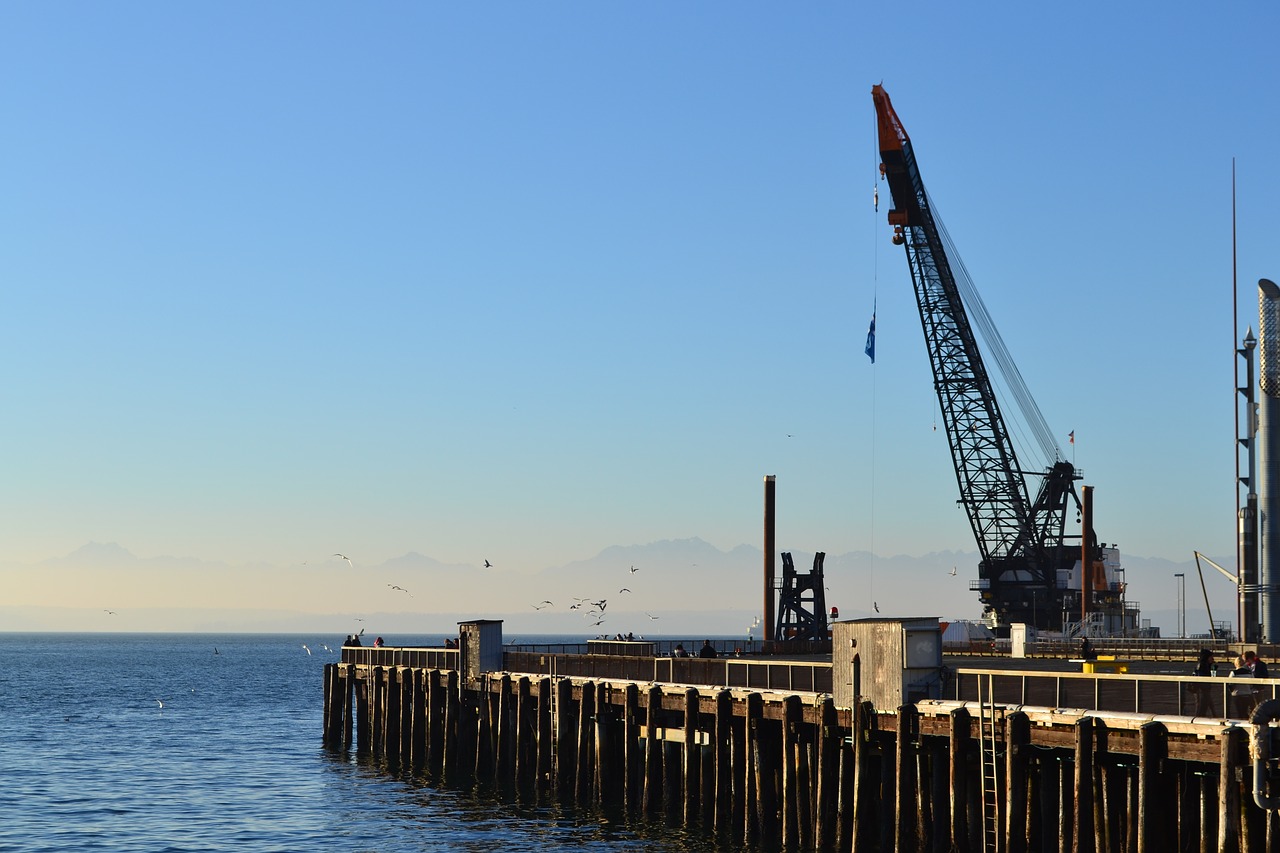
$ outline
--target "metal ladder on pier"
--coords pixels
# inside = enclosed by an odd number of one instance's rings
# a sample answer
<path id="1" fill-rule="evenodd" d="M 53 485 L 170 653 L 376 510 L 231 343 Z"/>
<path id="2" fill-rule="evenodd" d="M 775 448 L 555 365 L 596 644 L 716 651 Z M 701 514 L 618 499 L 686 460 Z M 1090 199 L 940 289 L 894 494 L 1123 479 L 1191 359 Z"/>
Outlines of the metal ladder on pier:
<path id="1" fill-rule="evenodd" d="M 998 709 L 994 702 L 993 679 L 991 673 L 978 677 L 979 731 L 981 755 L 980 770 L 983 810 L 983 850 L 987 853 L 1001 853 L 1003 846 L 1002 828 L 1004 824 L 1004 799 L 999 782 L 997 743 L 997 724 L 1003 724 L 1003 709 Z"/>

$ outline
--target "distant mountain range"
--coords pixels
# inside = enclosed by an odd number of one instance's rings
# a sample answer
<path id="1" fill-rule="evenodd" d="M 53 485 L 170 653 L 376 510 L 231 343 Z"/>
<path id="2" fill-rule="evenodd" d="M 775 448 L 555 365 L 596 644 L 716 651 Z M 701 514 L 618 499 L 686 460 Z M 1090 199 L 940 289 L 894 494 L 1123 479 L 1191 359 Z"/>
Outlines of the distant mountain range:
<path id="1" fill-rule="evenodd" d="M 476 618 L 504 619 L 506 635 L 560 634 L 745 635 L 763 605 L 763 557 L 760 548 L 743 544 L 725 552 L 697 537 L 607 548 L 590 558 L 535 571 L 443 563 L 414 551 L 370 566 L 329 557 L 314 565 L 230 565 L 187 557 L 138 557 L 117 543 L 90 543 L 65 556 L 30 565 L 0 565 L 7 600 L 0 607 L 0 630 L 185 631 L 238 632 L 275 631 L 320 632 L 341 635 L 364 628 L 376 634 L 452 634 L 458 621 Z M 841 618 L 881 615 L 937 616 L 945 620 L 979 617 L 981 608 L 969 582 L 976 577 L 977 552 L 950 551 L 885 557 L 859 551 L 825 555 L 826 602 L 839 608 Z M 1153 608 L 1142 613 L 1169 636 L 1177 627 L 1175 572 L 1184 573 L 1188 633 L 1207 631 L 1208 619 L 1194 563 L 1124 556 L 1131 599 Z M 1234 587 L 1211 568 L 1204 578 L 1216 620 L 1233 619 Z M 795 566 L 802 572 L 812 568 L 813 552 L 794 552 Z M 1214 559 L 1227 566 L 1235 559 Z"/>

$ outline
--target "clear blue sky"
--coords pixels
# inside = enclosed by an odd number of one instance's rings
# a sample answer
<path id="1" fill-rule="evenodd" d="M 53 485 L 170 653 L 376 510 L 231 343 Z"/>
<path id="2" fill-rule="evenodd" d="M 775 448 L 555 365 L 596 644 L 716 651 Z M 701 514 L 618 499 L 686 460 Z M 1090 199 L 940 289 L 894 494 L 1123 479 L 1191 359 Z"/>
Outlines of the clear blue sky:
<path id="1" fill-rule="evenodd" d="M 1256 279 L 1280 276 L 1280 121 L 1275 4 L 920 5 L 890 10 L 859 4 L 119 3 L 10 4 L 0 9 L 2 368 L 0 529 L 9 561 L 36 563 L 93 541 L 118 542 L 137 554 L 284 564 L 341 550 L 371 564 L 412 550 L 445 561 L 542 568 L 588 557 L 606 546 L 697 536 L 722 548 L 759 543 L 763 475 L 777 474 L 780 548 L 904 554 L 975 548 L 961 513 L 904 258 L 871 203 L 877 163 L 870 86 L 883 82 L 912 138 L 926 184 L 1045 416 L 1095 489 L 1098 533 L 1125 553 L 1174 559 L 1234 553 L 1231 163 L 1238 171 L 1240 331 L 1256 323 Z M 873 302 L 878 304 L 878 359 L 872 367 L 862 349 Z"/>

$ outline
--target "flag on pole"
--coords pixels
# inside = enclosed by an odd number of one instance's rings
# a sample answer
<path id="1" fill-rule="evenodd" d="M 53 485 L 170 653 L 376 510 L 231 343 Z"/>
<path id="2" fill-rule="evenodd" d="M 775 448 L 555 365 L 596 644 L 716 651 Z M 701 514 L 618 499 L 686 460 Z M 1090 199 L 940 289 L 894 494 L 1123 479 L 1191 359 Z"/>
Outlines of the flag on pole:
<path id="1" fill-rule="evenodd" d="M 1070 445 L 1074 445 L 1074 430 L 1069 433 L 1069 443 Z"/>
<path id="2" fill-rule="evenodd" d="M 874 365 L 875 359 L 875 322 L 876 310 L 873 303 L 873 312 L 867 337 L 864 351 Z"/>

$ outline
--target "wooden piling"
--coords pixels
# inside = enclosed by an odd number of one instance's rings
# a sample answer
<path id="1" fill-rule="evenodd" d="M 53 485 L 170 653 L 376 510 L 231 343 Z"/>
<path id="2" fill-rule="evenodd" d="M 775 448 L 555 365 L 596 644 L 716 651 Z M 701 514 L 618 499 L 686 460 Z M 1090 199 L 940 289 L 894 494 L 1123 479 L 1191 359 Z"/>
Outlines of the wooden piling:
<path id="1" fill-rule="evenodd" d="M 439 775 L 443 769 L 445 736 L 444 723 L 444 714 L 445 704 L 443 693 L 445 689 L 441 682 L 441 671 L 437 669 L 430 669 L 427 675 L 427 693 L 428 733 L 430 743 L 428 751 L 430 760 L 429 769 L 432 774 Z"/>
<path id="2" fill-rule="evenodd" d="M 514 736 L 515 740 L 515 771 L 517 788 L 526 793 L 531 792 L 536 774 L 535 759 L 536 754 L 532 743 L 534 728 L 531 700 L 531 682 L 527 676 L 521 676 L 516 683 Z"/>
<path id="3" fill-rule="evenodd" d="M 747 716 L 754 774 L 755 798 L 755 810 L 758 821 L 757 838 L 771 839 L 777 837 L 778 824 L 777 813 L 777 796 L 772 775 L 773 762 L 769 760 L 768 739 L 763 712 L 763 699 L 757 692 L 747 696 Z"/>
<path id="4" fill-rule="evenodd" d="M 444 719 L 442 727 L 443 741 L 442 772 L 445 778 L 457 782 L 464 774 L 459 764 L 459 751 L 458 747 L 461 730 L 460 723 L 461 701 L 459 686 L 459 672 L 455 670 L 448 670 L 445 675 L 442 698 Z"/>
<path id="5" fill-rule="evenodd" d="M 951 791 L 950 804 L 950 834 L 951 844 L 954 849 L 960 850 L 969 849 L 968 819 L 968 781 L 969 777 L 967 756 L 970 737 L 970 726 L 971 716 L 965 708 L 956 708 L 950 714 L 950 787 Z"/>
<path id="6" fill-rule="evenodd" d="M 895 747 L 894 777 L 895 781 L 893 830 L 894 834 L 894 850 L 900 853 L 915 853 L 917 846 L 915 795 L 916 783 L 914 754 L 910 745 L 919 727 L 918 712 L 913 704 L 898 707 L 898 729 Z"/>
<path id="7" fill-rule="evenodd" d="M 595 684 L 589 681 L 582 685 L 578 705 L 577 766 L 575 776 L 575 797 L 580 804 L 590 803 L 592 799 L 593 762 L 592 747 L 594 736 L 594 716 Z"/>
<path id="8" fill-rule="evenodd" d="M 639 707 L 639 695 L 638 686 L 632 681 L 623 686 L 622 733 L 622 742 L 623 807 L 629 816 L 639 814 L 642 794 L 643 766 L 640 738 Z"/>
<path id="9" fill-rule="evenodd" d="M 551 677 L 543 677 L 538 680 L 537 691 L 537 751 L 536 764 L 537 784 L 540 790 L 549 786 L 552 778 L 554 750 L 552 727 L 553 721 L 552 711 L 553 691 Z"/>
<path id="10" fill-rule="evenodd" d="M 657 684 L 649 686 L 646 695 L 645 745 L 645 776 L 643 798 L 643 807 L 646 814 L 655 814 L 661 806 L 663 799 L 662 789 L 663 771 L 663 751 L 658 736 L 658 732 L 661 714 L 662 690 Z"/>
<path id="11" fill-rule="evenodd" d="M 1007 853 L 1026 853 L 1028 834 L 1028 772 L 1031 731 L 1030 718 L 1021 711 L 1008 714 L 1005 719 L 1007 799 L 1006 804 L 1006 825 L 1004 849 Z"/>
<path id="12" fill-rule="evenodd" d="M 798 696 L 792 695 L 784 698 L 782 710 L 783 714 L 781 730 L 782 738 L 780 757 L 781 764 L 782 830 L 783 845 L 789 849 L 796 849 L 800 844 L 798 796 L 797 761 L 796 746 L 798 734 L 798 719 L 801 713 L 800 700 Z"/>
<path id="13" fill-rule="evenodd" d="M 1072 853 L 1095 853 L 1093 785 L 1094 732 L 1094 718 L 1086 716 L 1077 721 L 1075 731 L 1074 787 L 1075 793 Z"/>
<path id="14" fill-rule="evenodd" d="M 823 698 L 820 708 L 818 762 L 815 813 L 815 848 L 823 851 L 831 849 L 835 845 L 837 834 L 835 806 L 838 800 L 841 737 L 837 722 L 837 715 L 832 696 Z"/>
<path id="15" fill-rule="evenodd" d="M 617 781 L 613 739 L 611 735 L 611 722 L 612 710 L 608 701 L 609 687 L 607 683 L 597 683 L 594 704 L 595 711 L 594 732 L 594 752 L 595 756 L 594 779 L 595 802 L 598 808 L 608 806 L 617 801 L 616 790 Z"/>
<path id="16" fill-rule="evenodd" d="M 1139 734 L 1139 761 L 1138 818 L 1141 829 L 1138 841 L 1138 853 L 1160 853 L 1167 849 L 1164 829 L 1167 810 L 1162 821 L 1159 815 L 1162 809 L 1168 809 L 1168 800 L 1163 791 L 1160 765 L 1165 760 L 1164 741 L 1167 731 L 1163 724 L 1151 722 L 1142 725 Z"/>
<path id="17" fill-rule="evenodd" d="M 699 760 L 700 749 L 698 742 L 700 703 L 699 691 L 693 687 L 687 687 L 684 694 L 684 720 L 683 731 L 684 739 L 682 760 L 683 776 L 683 814 L 686 825 L 691 824 L 697 816 L 699 793 Z"/>
<path id="18" fill-rule="evenodd" d="M 714 792 L 713 825 L 717 834 L 724 834 L 732 824 L 732 743 L 733 739 L 732 722 L 732 696 L 729 690 L 721 689 L 715 695 L 715 709 L 713 735 L 714 777 Z"/>
<path id="19" fill-rule="evenodd" d="M 1243 770 L 1240 759 L 1244 737 L 1243 729 L 1233 726 L 1221 735 L 1221 751 L 1219 775 L 1218 808 L 1218 850 L 1222 853 L 1241 853 L 1239 832 L 1241 808 L 1240 785 L 1236 775 Z M 1139 848 L 1139 853 L 1155 853 L 1155 847 Z"/>
<path id="20" fill-rule="evenodd" d="M 556 682 L 555 689 L 556 701 L 555 714 L 556 746 L 554 758 L 557 787 L 561 799 L 566 799 L 573 793 L 576 778 L 575 719 L 573 711 L 573 687 L 570 679 L 562 678 Z"/>

